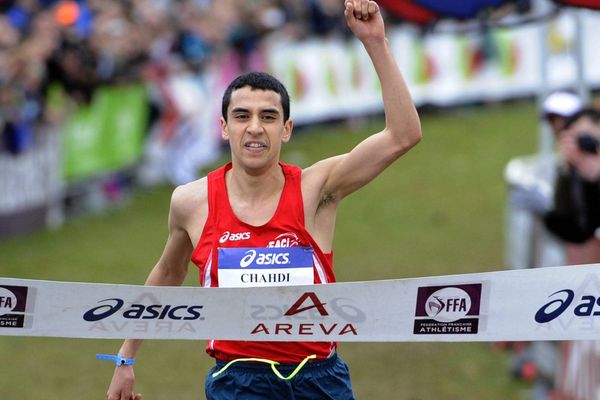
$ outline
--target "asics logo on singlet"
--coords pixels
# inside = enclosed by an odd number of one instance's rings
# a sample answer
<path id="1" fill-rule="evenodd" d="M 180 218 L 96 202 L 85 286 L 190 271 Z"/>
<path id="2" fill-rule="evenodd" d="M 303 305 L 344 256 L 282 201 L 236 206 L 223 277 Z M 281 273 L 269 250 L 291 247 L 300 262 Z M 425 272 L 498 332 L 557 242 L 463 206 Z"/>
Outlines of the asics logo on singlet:
<path id="1" fill-rule="evenodd" d="M 284 265 L 290 263 L 289 253 L 262 253 L 258 254 L 256 250 L 248 250 L 245 255 L 240 261 L 240 267 L 245 268 L 254 263 L 257 265 Z"/>
<path id="2" fill-rule="evenodd" d="M 224 243 L 228 241 L 237 241 L 250 239 L 251 234 L 249 233 L 251 232 L 230 233 L 229 231 L 225 231 L 222 235 L 219 240 L 220 243 Z"/>

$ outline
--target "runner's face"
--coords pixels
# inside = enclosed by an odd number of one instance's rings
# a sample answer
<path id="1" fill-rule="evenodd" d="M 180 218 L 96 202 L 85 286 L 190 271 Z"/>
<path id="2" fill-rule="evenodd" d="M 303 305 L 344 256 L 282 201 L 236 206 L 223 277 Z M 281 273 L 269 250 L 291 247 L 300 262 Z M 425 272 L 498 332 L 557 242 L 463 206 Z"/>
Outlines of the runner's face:
<path id="1" fill-rule="evenodd" d="M 259 168 L 278 162 L 282 143 L 288 142 L 291 136 L 292 126 L 291 120 L 284 121 L 280 95 L 274 91 L 253 89 L 249 87 L 244 87 L 233 92 L 227 112 L 228 121 L 221 119 L 222 137 L 230 143 L 232 155 L 232 160 L 252 168 Z"/>

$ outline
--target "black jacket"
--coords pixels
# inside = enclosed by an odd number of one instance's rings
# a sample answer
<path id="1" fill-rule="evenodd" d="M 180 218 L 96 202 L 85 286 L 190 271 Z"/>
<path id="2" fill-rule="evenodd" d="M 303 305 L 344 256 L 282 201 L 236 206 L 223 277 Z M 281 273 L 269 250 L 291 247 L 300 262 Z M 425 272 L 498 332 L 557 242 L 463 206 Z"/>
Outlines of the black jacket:
<path id="1" fill-rule="evenodd" d="M 591 182 L 584 179 L 572 168 L 565 172 L 561 172 L 557 178 L 554 201 L 554 209 L 548 212 L 544 217 L 544 222 L 547 228 L 561 239 L 573 243 L 582 243 L 593 237 L 596 229 L 600 227 L 600 181 Z"/>

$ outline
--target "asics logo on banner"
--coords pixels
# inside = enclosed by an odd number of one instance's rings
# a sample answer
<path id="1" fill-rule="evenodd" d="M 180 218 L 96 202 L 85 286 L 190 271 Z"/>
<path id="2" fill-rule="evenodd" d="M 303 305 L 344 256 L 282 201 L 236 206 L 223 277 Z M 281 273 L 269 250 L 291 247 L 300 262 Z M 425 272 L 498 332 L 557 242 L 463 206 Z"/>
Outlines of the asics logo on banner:
<path id="1" fill-rule="evenodd" d="M 148 320 L 190 320 L 205 319 L 201 316 L 200 311 L 203 307 L 202 305 L 170 305 L 154 304 L 150 305 L 136 304 L 131 304 L 131 306 L 122 312 L 122 317 L 127 319 Z M 99 300 L 99 303 L 107 303 L 91 309 L 84 313 L 83 318 L 86 321 L 93 322 L 105 319 L 111 316 L 121 310 L 125 303 L 124 299 L 114 298 Z"/>
<path id="2" fill-rule="evenodd" d="M 544 305 L 539 309 L 535 315 L 535 321 L 539 323 L 546 323 L 555 319 L 564 313 L 575 300 L 575 294 L 573 290 L 569 289 L 563 289 L 550 295 L 549 298 L 556 297 Z M 577 317 L 581 317 L 600 316 L 600 296 L 596 296 L 589 294 L 581 296 L 579 300 L 575 302 L 576 306 L 573 310 L 573 314 Z"/>
<path id="3" fill-rule="evenodd" d="M 244 257 L 240 261 L 240 267 L 245 268 L 254 263 L 257 265 L 283 265 L 290 264 L 290 260 L 289 253 L 262 253 L 258 254 L 256 250 L 251 249 L 246 252 Z"/>
<path id="4" fill-rule="evenodd" d="M 556 295 L 563 294 L 561 297 L 555 299 L 549 302 L 540 308 L 535 315 L 536 322 L 541 323 L 549 322 L 553 320 L 559 316 L 569 307 L 573 300 L 574 296 L 574 292 L 569 289 L 565 289 L 556 292 L 548 297 L 552 297 Z"/>
<path id="5" fill-rule="evenodd" d="M 246 240 L 250 239 L 251 234 L 250 232 L 230 233 L 229 231 L 225 231 L 222 235 L 219 240 L 220 243 L 224 243 L 228 241 L 235 241 Z"/>

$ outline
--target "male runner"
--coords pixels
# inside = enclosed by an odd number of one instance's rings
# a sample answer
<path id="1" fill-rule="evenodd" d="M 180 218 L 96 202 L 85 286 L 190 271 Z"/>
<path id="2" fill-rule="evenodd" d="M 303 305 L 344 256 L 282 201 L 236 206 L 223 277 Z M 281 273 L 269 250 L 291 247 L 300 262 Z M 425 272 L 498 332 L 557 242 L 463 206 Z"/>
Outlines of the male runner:
<path id="1" fill-rule="evenodd" d="M 269 75 L 262 73 L 245 74 L 233 80 L 223 96 L 222 137 L 230 142 L 231 163 L 194 182 L 176 188 L 172 196 L 169 217 L 169 234 L 163 253 L 147 279 L 146 285 L 181 285 L 186 275 L 190 258 L 200 268 L 200 283 L 206 287 L 261 286 L 261 279 L 244 279 L 242 269 L 223 268 L 226 262 L 238 256 L 240 251 L 253 255 L 274 253 L 280 247 L 289 248 L 290 260 L 300 273 L 282 284 L 323 284 L 335 281 L 331 255 L 337 206 L 344 197 L 368 183 L 421 139 L 420 122 L 408 90 L 385 37 L 384 23 L 377 4 L 368 0 L 345 0 L 345 14 L 348 26 L 365 47 L 381 82 L 386 125 L 383 130 L 370 136 L 348 153 L 323 160 L 303 170 L 280 162 L 281 145 L 290 140 L 294 123 L 289 119 L 289 97 L 281 83 Z M 246 342 L 210 340 L 206 351 L 217 360 L 215 365 L 206 378 L 206 399 L 353 399 L 348 368 L 336 354 L 335 343 L 283 342 Z M 116 367 L 108 393 L 108 400 L 139 400 L 141 395 L 133 395 L 134 374 L 132 365 Z M 126 358 L 134 358 L 142 340 L 126 340 L 118 353 Z M 276 375 L 269 364 L 239 360 L 248 358 L 260 358 L 279 362 L 280 377 Z M 294 375 L 298 365 L 304 366 Z"/>

